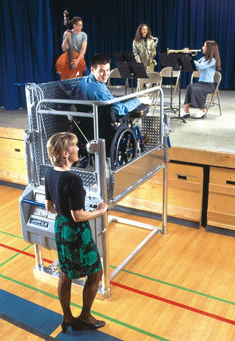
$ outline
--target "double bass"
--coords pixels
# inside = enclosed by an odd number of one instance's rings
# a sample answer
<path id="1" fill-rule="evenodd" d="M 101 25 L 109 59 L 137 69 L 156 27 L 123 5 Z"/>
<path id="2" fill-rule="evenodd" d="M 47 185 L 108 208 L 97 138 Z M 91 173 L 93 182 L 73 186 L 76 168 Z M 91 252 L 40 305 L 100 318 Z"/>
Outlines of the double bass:
<path id="1" fill-rule="evenodd" d="M 61 80 L 66 79 L 76 78 L 78 74 L 78 76 L 82 76 L 82 73 L 86 70 L 86 66 L 84 58 L 82 58 L 76 68 L 71 63 L 73 59 L 77 59 L 79 57 L 79 53 L 75 52 L 72 45 L 72 40 L 70 35 L 68 38 L 68 46 L 69 46 L 68 50 L 61 55 L 58 59 L 55 66 L 56 66 L 56 72 L 60 74 L 60 76 Z M 68 14 L 69 14 L 67 10 L 65 10 L 63 14 L 64 16 L 64 24 L 68 30 L 70 29 L 69 24 L 70 24 L 70 20 Z"/>

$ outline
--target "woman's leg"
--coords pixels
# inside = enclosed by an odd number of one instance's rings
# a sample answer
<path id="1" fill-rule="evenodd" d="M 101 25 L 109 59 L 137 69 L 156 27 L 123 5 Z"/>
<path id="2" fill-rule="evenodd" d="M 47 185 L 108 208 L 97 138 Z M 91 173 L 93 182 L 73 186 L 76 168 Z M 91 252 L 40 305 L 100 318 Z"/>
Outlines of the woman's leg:
<path id="1" fill-rule="evenodd" d="M 184 103 L 184 111 L 185 113 L 189 113 L 189 111 L 190 103 L 186 103 L 185 105 Z"/>
<path id="2" fill-rule="evenodd" d="M 186 91 L 184 105 L 184 110 L 182 114 L 180 115 L 183 117 L 189 116 L 189 110 L 191 98 L 191 85 L 188 85 Z"/>
<path id="3" fill-rule="evenodd" d="M 194 98 L 198 108 L 199 108 L 199 111 L 195 114 L 192 116 L 195 118 L 202 118 L 205 116 L 206 110 L 205 105 L 207 93 L 213 93 L 214 89 L 214 85 L 213 83 L 209 83 L 199 82 L 198 85 L 197 91 Z"/>
<path id="4" fill-rule="evenodd" d="M 90 311 L 98 289 L 100 280 L 102 275 L 102 269 L 100 269 L 100 270 L 93 274 L 88 275 L 87 278 L 83 291 L 83 306 L 82 311 L 79 318 L 87 322 L 91 323 L 95 323 L 98 321 L 91 315 Z"/>
<path id="5" fill-rule="evenodd" d="M 71 286 L 72 282 L 71 280 L 65 273 L 61 272 L 61 273 L 58 285 L 58 293 L 63 312 L 64 318 L 63 317 L 63 322 L 65 322 L 69 323 L 74 321 L 75 319 L 72 314 L 71 311 L 70 307 L 71 295 Z"/>

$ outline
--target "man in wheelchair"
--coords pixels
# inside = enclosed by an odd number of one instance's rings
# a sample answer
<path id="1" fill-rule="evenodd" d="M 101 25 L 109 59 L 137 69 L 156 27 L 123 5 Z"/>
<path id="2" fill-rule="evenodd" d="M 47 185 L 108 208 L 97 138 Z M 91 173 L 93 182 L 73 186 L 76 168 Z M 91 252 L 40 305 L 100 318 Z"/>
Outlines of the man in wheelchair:
<path id="1" fill-rule="evenodd" d="M 77 85 L 73 90 L 70 96 L 75 99 L 85 100 L 102 101 L 106 101 L 114 99 L 114 96 L 111 94 L 106 85 L 110 74 L 110 59 L 106 56 L 100 53 L 94 55 L 91 59 L 90 63 L 91 65 L 91 73 L 89 76 L 85 77 L 79 81 Z M 150 99 L 146 96 L 140 98 L 136 98 L 123 103 L 118 102 L 113 105 L 115 114 L 118 116 L 124 115 L 130 112 L 136 108 L 142 103 L 143 104 L 151 105 Z"/>
<path id="2" fill-rule="evenodd" d="M 138 126 L 134 127 L 133 124 L 133 119 L 148 111 L 148 105 L 151 105 L 151 101 L 149 97 L 146 96 L 137 98 L 124 102 L 116 102 L 110 107 L 100 107 L 99 124 L 99 137 L 106 139 L 106 155 L 111 158 L 112 169 L 129 161 L 130 159 L 135 157 L 138 151 L 138 147 L 143 149 L 144 138 L 143 140 L 140 130 Z M 95 54 L 91 59 L 91 74 L 88 76 L 81 79 L 72 91 L 70 96 L 72 99 L 101 101 L 106 101 L 114 99 L 114 97 L 107 88 L 106 84 L 110 75 L 110 61 L 108 57 L 102 54 Z M 90 130 L 88 122 L 86 122 L 84 128 L 86 130 Z M 138 146 L 138 140 L 140 140 L 140 146 Z"/>

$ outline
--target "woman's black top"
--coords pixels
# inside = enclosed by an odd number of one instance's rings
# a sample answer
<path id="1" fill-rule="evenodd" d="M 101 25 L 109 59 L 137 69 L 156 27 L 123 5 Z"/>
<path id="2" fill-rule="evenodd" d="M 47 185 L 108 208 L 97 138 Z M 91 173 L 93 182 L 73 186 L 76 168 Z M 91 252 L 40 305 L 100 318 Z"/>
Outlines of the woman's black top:
<path id="1" fill-rule="evenodd" d="M 81 178 L 77 175 L 69 171 L 58 171 L 51 168 L 47 171 L 45 178 L 45 187 L 46 199 L 51 201 L 54 203 L 57 213 L 66 217 L 73 220 L 70 210 L 74 210 L 85 209 L 85 200 L 86 192 L 83 186 Z"/>

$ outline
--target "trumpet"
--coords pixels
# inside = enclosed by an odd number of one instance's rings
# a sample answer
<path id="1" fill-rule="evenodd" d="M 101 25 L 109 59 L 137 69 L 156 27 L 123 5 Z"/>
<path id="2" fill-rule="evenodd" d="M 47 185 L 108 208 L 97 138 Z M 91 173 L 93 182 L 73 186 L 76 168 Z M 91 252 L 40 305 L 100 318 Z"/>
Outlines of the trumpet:
<path id="1" fill-rule="evenodd" d="M 192 54 L 192 56 L 196 56 L 197 52 L 200 52 L 201 50 L 202 49 L 196 50 L 191 50 L 187 48 L 185 48 L 181 50 L 174 50 L 167 48 L 167 54 L 174 53 L 179 53 Z"/>

